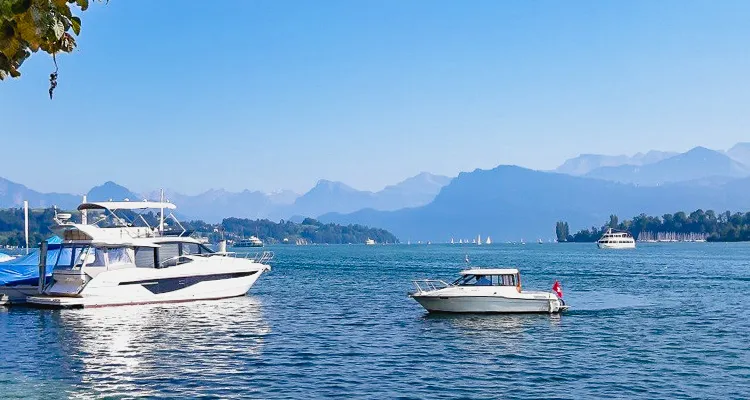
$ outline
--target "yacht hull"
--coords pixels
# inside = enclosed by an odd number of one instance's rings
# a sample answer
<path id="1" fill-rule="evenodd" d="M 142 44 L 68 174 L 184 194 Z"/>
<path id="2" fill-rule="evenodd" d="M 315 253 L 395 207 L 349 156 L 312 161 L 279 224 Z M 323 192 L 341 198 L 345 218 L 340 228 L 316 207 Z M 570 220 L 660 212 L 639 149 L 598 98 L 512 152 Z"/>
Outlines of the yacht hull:
<path id="1" fill-rule="evenodd" d="M 167 303 L 212 300 L 242 296 L 246 294 L 266 268 L 251 271 L 217 274 L 144 279 L 133 281 L 120 281 L 116 285 L 87 287 L 78 295 L 73 296 L 59 295 L 54 294 L 31 296 L 26 298 L 28 305 L 49 308 L 82 308 L 116 306 L 158 303 Z"/>
<path id="2" fill-rule="evenodd" d="M 429 312 L 468 313 L 555 313 L 563 311 L 568 308 L 558 299 L 533 299 L 513 298 L 493 296 L 446 296 L 424 295 L 412 295 L 413 298 Z"/>

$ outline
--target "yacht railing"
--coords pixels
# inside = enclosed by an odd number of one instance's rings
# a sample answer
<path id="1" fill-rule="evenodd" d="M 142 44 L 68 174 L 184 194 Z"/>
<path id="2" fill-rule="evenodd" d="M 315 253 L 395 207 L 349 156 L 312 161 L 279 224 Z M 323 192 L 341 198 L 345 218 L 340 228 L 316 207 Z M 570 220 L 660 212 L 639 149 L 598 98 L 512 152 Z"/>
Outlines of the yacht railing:
<path id="1" fill-rule="evenodd" d="M 437 280 L 425 279 L 423 280 L 414 280 L 412 281 L 415 286 L 417 290 L 417 293 L 421 293 L 433 291 L 446 288 L 452 285 L 442 280 Z"/>
<path id="2" fill-rule="evenodd" d="M 235 252 L 231 252 L 213 253 L 208 255 L 221 255 L 229 257 L 241 258 L 245 259 L 250 260 L 256 263 L 265 263 L 271 261 L 275 256 L 274 252 L 270 251 L 262 251 L 264 252 L 253 253 L 239 254 Z"/>

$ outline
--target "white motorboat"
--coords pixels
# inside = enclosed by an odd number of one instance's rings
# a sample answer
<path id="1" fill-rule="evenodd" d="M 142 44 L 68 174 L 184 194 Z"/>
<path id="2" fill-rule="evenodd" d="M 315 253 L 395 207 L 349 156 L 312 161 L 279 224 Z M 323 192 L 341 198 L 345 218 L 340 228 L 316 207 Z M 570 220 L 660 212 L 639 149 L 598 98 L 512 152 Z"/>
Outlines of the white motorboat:
<path id="1" fill-rule="evenodd" d="M 258 238 L 259 237 L 254 236 L 250 236 L 250 238 L 246 239 L 242 239 L 238 241 L 234 244 L 234 247 L 263 247 L 264 245 L 263 241 Z"/>
<path id="2" fill-rule="evenodd" d="M 376 243 L 376 241 L 372 239 L 368 238 L 365 243 L 367 245 L 375 245 Z"/>
<path id="3" fill-rule="evenodd" d="M 617 231 L 611 228 L 609 228 L 597 242 L 598 249 L 633 249 L 636 247 L 635 240 L 629 232 L 623 231 Z"/>
<path id="4" fill-rule="evenodd" d="M 44 287 L 43 294 L 26 297 L 27 303 L 38 306 L 61 308 L 73 308 L 220 299 L 245 295 L 262 273 L 271 269 L 264 263 L 272 259 L 273 253 L 265 252 L 253 259 L 236 257 L 234 253 L 215 253 L 186 232 L 170 212 L 169 216 L 177 225 L 165 230 L 164 211 L 176 208 L 173 204 L 161 202 L 93 202 L 80 204 L 79 209 L 85 222 L 87 212 L 98 212 L 102 214 L 93 224 L 79 224 L 59 220 L 55 228 L 63 238 L 62 246 L 55 262 L 51 280 Z M 145 210 L 161 209 L 158 227 L 150 227 Z"/>
<path id="5" fill-rule="evenodd" d="M 418 302 L 429 312 L 472 313 L 557 313 L 569 309 L 562 299 L 562 292 L 557 281 L 554 287 L 558 293 L 538 291 L 522 291 L 521 286 L 521 279 L 518 269 L 478 268 L 471 268 L 460 272 L 461 277 L 454 282 L 450 284 L 440 280 L 413 280 L 417 290 L 409 295 Z"/>

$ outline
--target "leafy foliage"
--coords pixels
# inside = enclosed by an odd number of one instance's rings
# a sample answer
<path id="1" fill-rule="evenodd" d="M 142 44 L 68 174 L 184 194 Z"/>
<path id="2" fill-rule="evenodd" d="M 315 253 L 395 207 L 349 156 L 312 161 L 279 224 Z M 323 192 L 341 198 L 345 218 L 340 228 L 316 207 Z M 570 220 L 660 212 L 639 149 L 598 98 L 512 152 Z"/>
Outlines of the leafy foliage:
<path id="1" fill-rule="evenodd" d="M 71 53 L 76 46 L 75 38 L 70 32 L 79 35 L 81 28 L 81 19 L 73 14 L 73 10 L 76 6 L 81 11 L 85 11 L 89 5 L 89 0 L 0 0 L 0 80 L 10 77 L 20 77 L 19 69 L 23 63 L 31 54 L 41 50 L 52 55 L 55 63 L 55 70 L 50 76 L 50 99 L 57 84 L 57 69 L 55 54 L 62 52 Z"/>
<path id="2" fill-rule="evenodd" d="M 566 241 L 577 242 L 596 242 L 608 227 L 616 229 L 630 232 L 637 239 L 643 232 L 672 232 L 682 234 L 707 234 L 707 241 L 750 241 L 750 212 L 743 213 L 739 212 L 733 213 L 727 211 L 717 214 L 712 210 L 706 210 L 699 209 L 689 214 L 681 211 L 674 214 L 665 214 L 661 217 L 641 214 L 632 219 L 617 223 L 617 216 L 612 215 L 609 222 L 600 228 L 593 227 L 579 231 L 573 235 L 568 235 Z M 567 224 L 558 221 L 556 228 L 558 232 L 558 241 L 560 236 L 560 224 Z"/>

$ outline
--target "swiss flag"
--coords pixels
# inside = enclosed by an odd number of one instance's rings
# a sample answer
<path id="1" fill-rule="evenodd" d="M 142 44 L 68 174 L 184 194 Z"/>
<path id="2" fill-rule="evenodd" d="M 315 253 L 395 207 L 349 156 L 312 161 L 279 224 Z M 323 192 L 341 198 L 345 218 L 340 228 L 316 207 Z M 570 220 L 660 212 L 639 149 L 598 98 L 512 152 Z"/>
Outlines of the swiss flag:
<path id="1" fill-rule="evenodd" d="M 561 286 L 559 282 L 560 281 L 555 281 L 553 285 L 552 289 L 556 294 L 558 297 L 562 298 L 563 296 L 563 294 Z"/>

